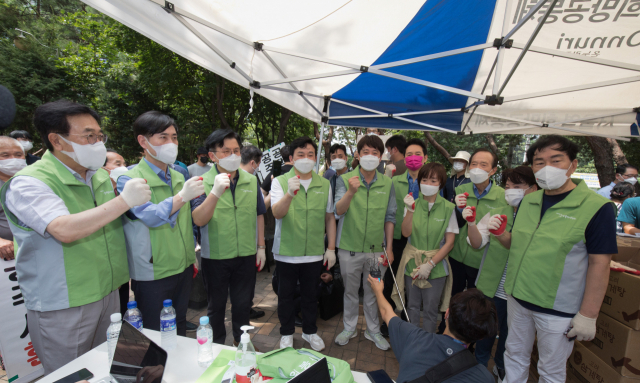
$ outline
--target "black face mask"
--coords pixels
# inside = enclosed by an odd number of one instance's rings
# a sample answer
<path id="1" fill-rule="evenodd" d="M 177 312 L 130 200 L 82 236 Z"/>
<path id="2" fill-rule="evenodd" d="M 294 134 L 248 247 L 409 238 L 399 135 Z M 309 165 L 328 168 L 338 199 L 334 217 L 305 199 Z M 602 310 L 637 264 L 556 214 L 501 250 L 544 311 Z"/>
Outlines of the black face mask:
<path id="1" fill-rule="evenodd" d="M 199 157 L 199 161 L 203 164 L 206 164 L 207 162 L 207 158 L 205 157 Z"/>

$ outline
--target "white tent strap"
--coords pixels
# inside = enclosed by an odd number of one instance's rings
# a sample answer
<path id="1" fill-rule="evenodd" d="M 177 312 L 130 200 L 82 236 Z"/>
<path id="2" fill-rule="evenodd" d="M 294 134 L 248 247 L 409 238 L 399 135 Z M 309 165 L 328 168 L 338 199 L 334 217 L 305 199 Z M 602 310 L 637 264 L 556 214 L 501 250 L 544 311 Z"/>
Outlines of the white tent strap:
<path id="1" fill-rule="evenodd" d="M 205 44 L 219 56 L 229 65 L 234 69 L 240 73 L 247 81 L 251 82 L 253 81 L 250 76 L 243 71 L 235 62 L 228 57 L 222 52 L 187 21 L 181 16 L 176 13 L 172 13 L 173 16 L 188 29 L 196 36 Z"/>
<path id="2" fill-rule="evenodd" d="M 460 108 L 456 109 L 435 110 L 431 111 L 411 112 L 392 114 L 392 117 L 395 116 L 401 117 L 406 116 L 416 115 L 435 114 L 456 112 L 460 112 L 462 110 Z M 389 114 L 382 114 L 378 115 L 361 115 L 339 116 L 334 116 L 330 118 L 337 119 L 347 119 L 370 118 L 380 118 L 389 117 Z"/>
<path id="3" fill-rule="evenodd" d="M 255 45 L 251 41 L 231 32 L 216 25 L 195 15 L 180 8 L 176 7 L 172 4 L 173 7 L 171 11 L 172 12 L 190 19 L 219 32 L 236 40 L 250 46 Z M 162 8 L 165 9 L 166 2 L 163 0 L 149 0 L 158 5 Z"/>
<path id="4" fill-rule="evenodd" d="M 587 62 L 612 67 L 636 71 L 640 71 L 640 65 L 636 65 L 609 60 L 583 56 L 578 54 L 568 53 L 562 51 L 539 47 L 531 46 L 529 49 L 530 51 L 548 55 L 562 57 L 574 60 Z M 520 49 L 524 48 L 523 44 L 513 42 L 513 48 Z"/>
<path id="5" fill-rule="evenodd" d="M 504 98 L 504 103 L 522 100 L 553 95 L 578 91 L 622 84 L 640 81 L 640 76 L 634 76 L 625 78 L 618 79 L 583 85 L 563 88 L 547 91 L 531 93 L 517 96 L 507 97 Z"/>
<path id="6" fill-rule="evenodd" d="M 527 125 L 573 132 L 582 134 L 616 139 L 617 140 L 630 141 L 630 139 L 622 137 L 591 132 L 587 132 L 583 130 L 564 127 L 556 124 L 561 124 L 565 122 L 553 123 L 546 123 L 536 122 L 520 119 L 507 117 L 476 111 L 475 114 L 479 115 L 503 120 L 523 123 Z M 508 131 L 521 130 L 526 129 L 528 126 L 522 126 L 520 127 L 516 127 L 492 130 L 489 132 L 482 132 L 485 133 L 500 133 Z M 600 116 L 598 117 L 590 117 L 580 121 L 587 121 L 591 119 L 605 117 L 609 116 Z"/>

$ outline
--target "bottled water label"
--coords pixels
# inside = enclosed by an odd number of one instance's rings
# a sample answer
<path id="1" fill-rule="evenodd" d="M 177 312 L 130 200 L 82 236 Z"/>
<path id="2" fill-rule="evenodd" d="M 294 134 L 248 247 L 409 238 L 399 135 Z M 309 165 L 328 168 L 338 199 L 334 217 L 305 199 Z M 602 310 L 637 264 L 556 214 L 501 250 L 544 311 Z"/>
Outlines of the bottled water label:
<path id="1" fill-rule="evenodd" d="M 137 320 L 129 321 L 129 322 L 132 326 L 140 331 L 142 331 L 143 327 L 143 323 L 141 319 L 139 319 Z"/>
<path id="2" fill-rule="evenodd" d="M 162 319 L 161 322 L 161 332 L 166 332 L 176 330 L 176 317 L 169 319 Z"/>

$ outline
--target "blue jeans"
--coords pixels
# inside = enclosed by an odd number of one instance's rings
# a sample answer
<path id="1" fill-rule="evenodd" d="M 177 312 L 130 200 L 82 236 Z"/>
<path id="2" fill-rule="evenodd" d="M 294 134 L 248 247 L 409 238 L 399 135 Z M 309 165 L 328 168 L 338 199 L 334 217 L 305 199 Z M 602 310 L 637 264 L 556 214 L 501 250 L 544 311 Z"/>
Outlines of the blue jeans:
<path id="1" fill-rule="evenodd" d="M 504 361 L 505 343 L 508 335 L 507 314 L 507 301 L 498 297 L 494 297 L 493 300 L 497 311 L 499 330 L 499 337 L 494 360 L 498 368 L 504 369 Z M 476 360 L 482 365 L 487 366 L 490 358 L 495 338 L 486 338 L 476 342 L 475 354 Z"/>

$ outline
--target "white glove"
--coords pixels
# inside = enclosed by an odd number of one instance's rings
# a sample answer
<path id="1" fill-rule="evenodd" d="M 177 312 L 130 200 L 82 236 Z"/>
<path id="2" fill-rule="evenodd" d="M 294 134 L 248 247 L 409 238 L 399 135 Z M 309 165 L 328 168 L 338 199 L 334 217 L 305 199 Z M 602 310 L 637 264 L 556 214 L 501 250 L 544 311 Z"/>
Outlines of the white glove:
<path id="1" fill-rule="evenodd" d="M 329 270 L 335 265 L 336 261 L 335 250 L 333 250 L 327 249 L 324 255 L 323 261 L 323 265 L 327 265 L 327 270 Z"/>
<path id="2" fill-rule="evenodd" d="M 130 208 L 144 204 L 150 201 L 151 197 L 151 192 L 150 188 L 145 179 L 139 178 L 135 178 L 128 181 L 125 185 L 123 190 L 120 195 Z"/>
<path id="3" fill-rule="evenodd" d="M 470 226 L 474 226 L 477 224 L 475 223 L 476 217 L 476 211 L 470 207 L 465 207 L 463 211 L 462 212 L 462 217 L 466 220 L 468 225 Z"/>
<path id="4" fill-rule="evenodd" d="M 590 341 L 594 339 L 596 332 L 596 324 L 597 318 L 589 318 L 584 316 L 578 312 L 571 321 L 571 326 L 566 336 L 570 339 L 576 336 L 578 341 Z"/>
<path id="5" fill-rule="evenodd" d="M 296 177 L 289 178 L 288 181 L 288 194 L 292 196 L 292 197 L 296 195 L 300 188 L 300 181 L 299 176 L 294 176 Z"/>
<path id="6" fill-rule="evenodd" d="M 214 184 L 210 194 L 214 194 L 217 198 L 221 198 L 222 194 L 229 188 L 230 184 L 230 174 L 224 173 L 217 174 L 214 179 Z"/>
<path id="7" fill-rule="evenodd" d="M 408 195 L 404 197 L 404 202 L 406 207 L 408 211 L 414 212 L 415 210 L 415 200 L 411 194 L 406 194 Z"/>
<path id="8" fill-rule="evenodd" d="M 396 170 L 396 166 L 392 164 L 388 164 L 387 166 L 386 164 L 385 172 L 384 174 L 389 177 L 393 177 L 394 174 Z"/>
<path id="9" fill-rule="evenodd" d="M 262 270 L 266 263 L 266 256 L 265 249 L 260 249 L 260 247 L 257 251 L 256 266 L 258 268 L 258 272 Z"/>
<path id="10" fill-rule="evenodd" d="M 186 181 L 182 189 L 178 194 L 182 199 L 183 202 L 186 203 L 190 201 L 194 198 L 204 194 L 203 177 L 195 176 Z"/>
<path id="11" fill-rule="evenodd" d="M 426 263 L 419 266 L 411 273 L 412 279 L 419 279 L 426 280 L 435 266 L 432 265 L 430 261 Z"/>
<path id="12" fill-rule="evenodd" d="M 462 193 L 464 194 L 459 194 L 455 196 L 455 203 L 458 208 L 465 208 L 467 204 L 467 201 L 468 193 Z"/>

